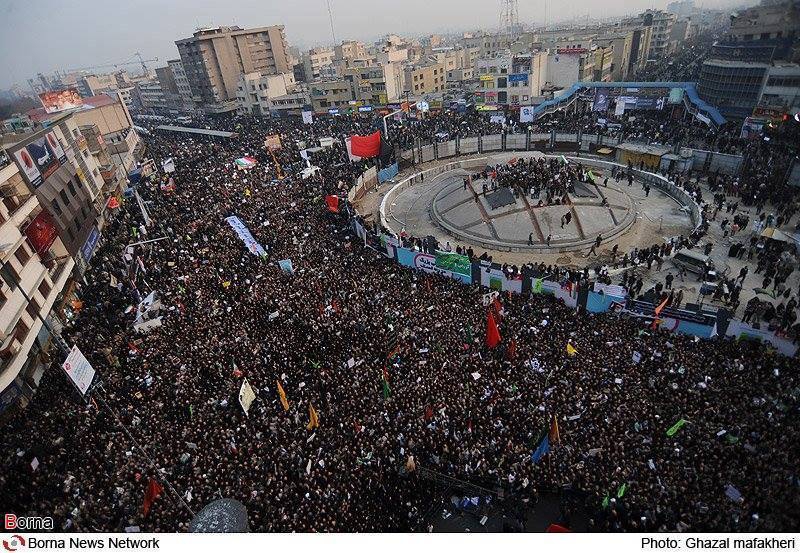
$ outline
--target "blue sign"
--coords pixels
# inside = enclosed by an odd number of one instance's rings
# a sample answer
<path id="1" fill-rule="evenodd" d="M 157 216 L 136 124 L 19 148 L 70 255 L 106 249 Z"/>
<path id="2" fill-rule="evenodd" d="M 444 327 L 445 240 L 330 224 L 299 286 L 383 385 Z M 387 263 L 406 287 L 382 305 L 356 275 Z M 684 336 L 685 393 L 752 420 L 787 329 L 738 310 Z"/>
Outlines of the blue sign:
<path id="1" fill-rule="evenodd" d="M 93 227 L 86 241 L 81 249 L 81 252 L 86 263 L 88 264 L 92 257 L 100 237 L 100 233 L 95 226 Z"/>
<path id="2" fill-rule="evenodd" d="M 373 106 L 369 105 L 365 105 L 363 106 L 359 106 L 358 111 L 361 112 L 369 112 L 373 111 Z"/>
<path id="3" fill-rule="evenodd" d="M 328 110 L 329 114 L 334 115 L 338 115 L 339 113 L 339 109 L 337 108 L 329 108 Z"/>
<path id="4" fill-rule="evenodd" d="M 528 80 L 528 74 L 524 73 L 521 73 L 517 74 L 509 74 L 508 77 L 508 81 L 509 83 L 518 82 L 527 82 Z"/>

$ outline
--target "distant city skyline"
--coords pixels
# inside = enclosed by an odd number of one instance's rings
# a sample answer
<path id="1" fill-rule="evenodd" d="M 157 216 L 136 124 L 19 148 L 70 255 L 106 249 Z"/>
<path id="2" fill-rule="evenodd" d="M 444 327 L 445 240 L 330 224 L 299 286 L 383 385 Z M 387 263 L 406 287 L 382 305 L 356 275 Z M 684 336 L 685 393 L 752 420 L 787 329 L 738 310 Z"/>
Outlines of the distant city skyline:
<path id="1" fill-rule="evenodd" d="M 27 80 L 40 72 L 46 74 L 82 67 L 137 60 L 133 55 L 137 50 L 146 59 L 158 57 L 158 61 L 148 64 L 150 69 L 165 65 L 167 60 L 179 57 L 174 41 L 191 35 L 198 27 L 236 25 L 244 28 L 269 25 L 284 25 L 289 45 L 301 49 L 333 43 L 326 0 L 299 0 L 295 2 L 281 2 L 274 0 L 175 0 L 164 2 L 157 0 L 134 0 L 123 3 L 101 3 L 78 0 L 66 3 L 55 0 L 32 3 L 25 0 L 0 0 L 0 17 L 5 27 L 0 35 L 0 90 L 16 84 L 27 90 Z M 403 36 L 417 36 L 434 33 L 444 34 L 475 30 L 497 31 L 500 26 L 501 1 L 441 0 L 435 3 L 425 0 L 330 0 L 337 42 L 350 39 L 371 42 L 386 34 L 393 33 Z M 519 2 L 519 20 L 522 25 L 540 25 L 586 17 L 593 19 L 617 17 L 637 13 L 649 8 L 663 9 L 671 0 L 610 0 L 600 3 L 589 0 L 574 0 L 565 6 L 552 0 L 539 0 L 535 2 Z M 698 7 L 714 9 L 729 8 L 744 2 L 733 0 L 697 1 Z M 104 73 L 114 71 L 114 67 L 102 67 L 95 72 Z M 136 73 L 136 65 L 119 67 Z"/>

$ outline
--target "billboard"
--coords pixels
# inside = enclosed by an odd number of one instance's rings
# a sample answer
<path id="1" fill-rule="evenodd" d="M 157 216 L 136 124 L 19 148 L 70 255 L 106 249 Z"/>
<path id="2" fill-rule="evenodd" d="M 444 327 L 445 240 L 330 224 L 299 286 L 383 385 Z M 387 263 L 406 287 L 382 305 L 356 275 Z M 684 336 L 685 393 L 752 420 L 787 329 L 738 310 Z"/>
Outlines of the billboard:
<path id="1" fill-rule="evenodd" d="M 437 268 L 441 269 L 462 275 L 471 276 L 471 263 L 468 257 L 455 253 L 441 252 L 437 252 L 435 258 L 435 264 Z"/>
<path id="2" fill-rule="evenodd" d="M 462 281 L 468 285 L 472 282 L 471 272 L 467 274 L 453 272 L 437 265 L 435 256 L 428 254 L 398 247 L 396 249 L 398 262 L 402 265 L 431 273 L 435 273 Z"/>
<path id="3" fill-rule="evenodd" d="M 508 81 L 509 83 L 518 82 L 527 82 L 528 78 L 528 74 L 524 73 L 520 73 L 516 74 L 509 74 L 508 77 Z"/>
<path id="4" fill-rule="evenodd" d="M 50 131 L 13 153 L 21 172 L 31 186 L 37 187 L 46 179 L 55 172 L 66 159 L 64 152 L 54 133 Z"/>
<path id="5" fill-rule="evenodd" d="M 684 91 L 682 88 L 671 88 L 669 94 L 669 104 L 677 104 L 682 103 L 683 99 Z"/>
<path id="6" fill-rule="evenodd" d="M 50 91 L 38 94 L 39 98 L 47 114 L 60 112 L 65 110 L 79 108 L 83 106 L 83 102 L 81 97 L 76 88 L 70 88 L 58 91 Z"/>
<path id="7" fill-rule="evenodd" d="M 33 247 L 34 251 L 42 257 L 51 247 L 57 237 L 57 231 L 51 216 L 48 211 L 42 210 L 31 222 L 25 230 L 25 235 Z"/>

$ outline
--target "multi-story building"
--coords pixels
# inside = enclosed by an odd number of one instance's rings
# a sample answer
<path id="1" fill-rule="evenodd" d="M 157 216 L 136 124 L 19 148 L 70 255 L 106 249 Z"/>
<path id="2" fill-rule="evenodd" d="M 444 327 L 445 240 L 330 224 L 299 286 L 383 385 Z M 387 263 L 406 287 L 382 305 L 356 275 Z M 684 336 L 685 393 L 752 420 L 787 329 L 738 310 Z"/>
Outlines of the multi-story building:
<path id="1" fill-rule="evenodd" d="M 355 99 L 369 105 L 382 105 L 399 100 L 403 93 L 404 75 L 401 64 L 395 62 L 378 65 L 371 65 L 360 68 L 351 68 L 343 71 L 343 76 L 352 78 L 354 83 Z"/>
<path id="2" fill-rule="evenodd" d="M 168 60 L 167 63 L 172 73 L 182 109 L 186 111 L 190 111 L 194 109 L 192 98 L 192 93 L 190 85 L 183 67 L 182 61 L 178 58 L 173 60 Z"/>
<path id="3" fill-rule="evenodd" d="M 323 78 L 331 78 L 335 76 L 335 68 L 334 64 L 335 52 L 332 48 L 317 47 L 310 50 L 303 54 L 302 61 L 304 68 L 305 81 L 309 82 Z"/>
<path id="4" fill-rule="evenodd" d="M 601 46 L 594 46 L 590 53 L 594 55 L 593 80 L 597 82 L 609 82 L 613 80 L 612 76 L 613 66 L 613 45 L 605 46 Z"/>
<path id="5" fill-rule="evenodd" d="M 469 68 L 453 69 L 446 72 L 446 89 L 449 90 L 462 89 L 467 87 L 470 83 L 474 81 L 475 75 L 475 70 L 471 67 Z"/>
<path id="6" fill-rule="evenodd" d="M 481 86 L 475 91 L 476 103 L 481 104 L 507 106 L 515 106 L 529 104 L 542 95 L 542 89 L 546 83 L 545 79 L 548 60 L 547 52 L 537 52 L 527 55 L 513 56 L 506 54 L 488 58 L 480 58 L 476 61 L 475 74 L 479 80 Z"/>
<path id="7" fill-rule="evenodd" d="M 51 318 L 51 311 L 64 291 L 75 264 L 61 239 L 47 210 L 43 209 L 37 196 L 28 188 L 15 162 L 0 163 L 0 239 L 0 301 L 0 418 L 13 406 L 24 406 L 33 395 L 46 368 L 51 360 L 51 337 L 48 329 L 54 326 L 43 322 Z"/>
<path id="8" fill-rule="evenodd" d="M 439 62 L 434 59 L 429 59 L 418 64 L 408 65 L 404 68 L 404 90 L 409 91 L 411 95 L 415 97 L 426 94 L 442 92 L 446 89 L 446 72 L 443 63 Z"/>
<path id="9" fill-rule="evenodd" d="M 647 52 L 647 60 L 659 60 L 669 55 L 675 50 L 676 44 L 672 37 L 672 29 L 678 17 L 673 13 L 660 10 L 648 9 L 635 17 L 625 19 L 621 22 L 621 26 L 634 27 L 642 26 L 650 28 L 649 46 Z"/>
<path id="10" fill-rule="evenodd" d="M 795 95 L 789 86 L 783 85 L 793 82 L 793 63 L 798 55 L 796 41 L 800 34 L 800 5 L 796 1 L 782 2 L 763 0 L 760 5 L 744 10 L 731 17 L 730 30 L 724 39 L 714 44 L 710 55 L 703 63 L 698 88 L 698 92 L 703 99 L 719 108 L 724 115 L 735 118 L 743 118 L 752 114 L 754 108 L 762 101 L 768 104 L 781 101 L 788 111 L 793 105 Z"/>
<path id="11" fill-rule="evenodd" d="M 316 113 L 329 112 L 332 110 L 338 110 L 356 101 L 356 94 L 354 89 L 352 75 L 341 79 L 319 81 L 309 84 L 309 90 L 312 108 Z"/>
<path id="12" fill-rule="evenodd" d="M 577 82 L 588 82 L 594 80 L 595 55 L 587 48 L 561 48 L 549 51 L 546 68 L 546 82 L 554 89 L 565 89 Z"/>
<path id="13" fill-rule="evenodd" d="M 4 145 L 10 158 L 14 160 L 28 189 L 47 212 L 66 250 L 75 262 L 77 278 L 83 274 L 98 242 L 104 221 L 103 217 L 107 201 L 103 193 L 103 176 L 95 158 L 90 152 L 87 140 L 80 130 L 74 113 L 63 113 L 49 121 L 49 126 L 24 136 L 16 135 L 4 139 Z"/>
<path id="14" fill-rule="evenodd" d="M 256 72 L 241 75 L 237 89 L 238 113 L 257 115 L 270 115 L 272 99 L 285 96 L 295 88 L 295 82 L 293 73 L 287 73 L 276 75 L 269 75 Z"/>
<path id="15" fill-rule="evenodd" d="M 352 41 L 344 41 L 335 47 L 334 56 L 336 60 L 355 59 L 363 58 L 367 57 L 366 48 L 364 42 Z"/>
<path id="16" fill-rule="evenodd" d="M 156 79 L 138 82 L 135 87 L 135 103 L 143 110 L 148 112 L 163 113 L 167 111 L 169 107 L 169 103 L 165 92 L 160 81 Z"/>
<path id="17" fill-rule="evenodd" d="M 773 63 L 769 69 L 765 83 L 762 87 L 760 96 L 758 100 L 758 106 L 768 108 L 776 109 L 785 113 L 800 113 L 800 65 L 795 63 L 778 61 Z"/>
<path id="18" fill-rule="evenodd" d="M 282 96 L 273 97 L 269 99 L 269 107 L 270 115 L 276 117 L 282 117 L 290 115 L 298 116 L 302 115 L 302 111 L 310 109 L 311 101 L 308 89 L 297 86 L 294 91 Z"/>
<path id="19" fill-rule="evenodd" d="M 192 37 L 176 41 L 184 71 L 193 95 L 194 104 L 211 113 L 219 113 L 237 109 L 236 95 L 240 74 L 258 72 L 269 74 L 292 72 L 283 25 L 245 29 L 234 26 L 200 29 Z"/>
<path id="20" fill-rule="evenodd" d="M 106 75 L 97 75 L 93 74 L 80 76 L 77 80 L 77 89 L 82 97 L 89 97 L 111 91 L 117 90 L 119 87 L 116 76 L 112 74 Z"/>

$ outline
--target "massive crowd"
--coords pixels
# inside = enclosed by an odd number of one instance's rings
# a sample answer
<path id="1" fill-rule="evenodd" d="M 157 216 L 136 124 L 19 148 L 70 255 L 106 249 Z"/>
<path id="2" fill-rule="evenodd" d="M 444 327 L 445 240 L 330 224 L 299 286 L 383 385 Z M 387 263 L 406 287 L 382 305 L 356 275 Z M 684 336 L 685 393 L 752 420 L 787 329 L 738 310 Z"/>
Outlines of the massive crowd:
<path id="1" fill-rule="evenodd" d="M 33 403 L 10 420 L 0 436 L 0 485 L 6 512 L 53 516 L 59 529 L 185 531 L 194 512 L 213 499 L 232 496 L 246 504 L 253 531 L 367 531 L 427 529 L 437 494 L 417 468 L 424 468 L 505 493 L 531 506 L 543 491 L 581 490 L 593 530 L 781 531 L 796 528 L 800 511 L 797 420 L 800 389 L 795 360 L 779 356 L 758 343 L 721 339 L 697 342 L 618 315 L 577 312 L 546 296 L 503 295 L 496 314 L 503 343 L 493 350 L 485 346 L 487 312 L 480 287 L 401 268 L 359 241 L 348 226 L 349 205 L 334 214 L 325 208 L 324 196 L 344 193 L 369 162 L 350 163 L 341 144 L 309 154 L 321 171 L 303 180 L 299 149 L 320 137 L 370 131 L 375 121 L 341 118 L 318 119 L 314 124 L 232 117 L 214 125 L 240 133 L 231 143 L 157 133 L 147 138 L 149 157 L 175 159 L 174 190 L 161 187 L 158 177 L 137 186 L 154 223 L 146 228 L 136 202 L 127 201 L 106 229 L 81 292 L 84 304 L 76 322 L 64 329 L 67 342 L 77 344 L 97 368 L 102 384 L 93 402 L 82 404 L 58 370 L 47 371 Z M 418 134 L 469 133 L 489 124 L 474 116 L 445 116 L 394 128 L 399 144 Z M 163 304 L 162 326 L 142 335 L 131 330 L 139 300 L 156 290 Z M 224 220 L 232 214 L 240 218 L 267 252 L 266 258 L 250 254 Z M 533 464 L 530 452 L 556 419 L 560 433 L 547 458 Z M 279 180 L 273 159 L 263 148 L 265 134 L 279 133 L 284 147 L 275 154 L 286 177 Z M 248 415 L 239 407 L 238 392 L 245 377 L 257 393 Z M 166 487 L 145 516 L 141 501 L 151 479 Z M 232 160 L 246 155 L 256 157 L 256 167 L 237 171 Z M 167 238 L 133 248 L 125 265 L 126 246 L 144 239 Z M 278 260 L 291 259 L 293 274 L 279 268 Z M 285 390 L 289 410 L 283 409 L 277 383 Z M 319 426 L 310 425 L 312 405 Z"/>

